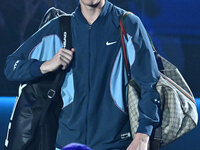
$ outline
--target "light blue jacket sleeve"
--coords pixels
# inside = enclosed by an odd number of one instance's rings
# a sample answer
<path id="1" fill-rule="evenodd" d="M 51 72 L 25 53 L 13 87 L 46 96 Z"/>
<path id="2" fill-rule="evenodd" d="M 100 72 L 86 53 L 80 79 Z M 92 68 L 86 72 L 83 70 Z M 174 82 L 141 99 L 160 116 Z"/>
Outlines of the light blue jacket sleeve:
<path id="1" fill-rule="evenodd" d="M 37 46 L 43 42 L 44 42 L 43 38 L 46 36 L 57 34 L 59 33 L 58 29 L 59 25 L 58 19 L 54 19 L 39 30 L 24 42 L 17 50 L 7 57 L 6 64 L 4 69 L 4 73 L 8 80 L 15 81 L 19 81 L 17 82 L 24 83 L 30 81 L 42 76 L 42 74 L 40 70 L 40 67 L 41 65 L 44 61 L 37 59 L 31 58 L 30 56 L 33 51 Z"/>

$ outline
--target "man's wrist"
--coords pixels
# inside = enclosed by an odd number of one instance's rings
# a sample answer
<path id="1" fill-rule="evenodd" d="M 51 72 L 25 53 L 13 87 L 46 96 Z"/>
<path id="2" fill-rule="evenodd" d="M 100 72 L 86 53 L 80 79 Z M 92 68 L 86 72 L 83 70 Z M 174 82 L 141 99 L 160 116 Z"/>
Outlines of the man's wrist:
<path id="1" fill-rule="evenodd" d="M 149 139 L 149 136 L 147 134 L 141 133 L 136 133 L 135 138 L 136 139 L 142 142 L 147 143 L 148 143 Z"/>
<path id="2" fill-rule="evenodd" d="M 136 133 L 140 133 L 147 134 L 149 136 L 151 136 L 153 129 L 153 125 L 150 124 L 146 121 L 148 120 L 142 119 L 144 120 L 140 120 L 139 125 L 139 126 Z"/>
<path id="3" fill-rule="evenodd" d="M 48 73 L 49 72 L 47 67 L 48 65 L 47 66 L 47 61 L 45 61 L 45 62 L 41 64 L 40 69 L 41 73 L 44 74 Z"/>

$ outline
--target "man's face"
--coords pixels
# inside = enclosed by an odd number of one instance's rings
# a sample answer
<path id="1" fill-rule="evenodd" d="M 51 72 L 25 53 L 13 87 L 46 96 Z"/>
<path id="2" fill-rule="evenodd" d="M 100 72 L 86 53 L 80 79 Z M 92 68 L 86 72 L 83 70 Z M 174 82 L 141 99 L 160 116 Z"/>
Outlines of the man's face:
<path id="1" fill-rule="evenodd" d="M 80 4 L 82 5 L 82 4 L 86 6 L 90 6 L 94 7 L 98 5 L 101 1 L 105 1 L 103 0 L 80 0 Z"/>

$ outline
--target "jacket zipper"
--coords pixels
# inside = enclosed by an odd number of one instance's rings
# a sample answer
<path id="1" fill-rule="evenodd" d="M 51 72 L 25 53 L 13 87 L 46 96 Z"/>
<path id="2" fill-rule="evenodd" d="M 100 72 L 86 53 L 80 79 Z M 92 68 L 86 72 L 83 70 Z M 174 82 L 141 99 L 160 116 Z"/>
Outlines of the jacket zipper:
<path id="1" fill-rule="evenodd" d="M 89 90 L 90 92 L 90 63 L 91 59 L 90 61 L 91 53 L 91 40 L 90 42 L 91 37 L 91 33 L 92 25 L 89 25 L 89 72 L 88 76 L 89 74 L 88 79 Z"/>
<path id="2" fill-rule="evenodd" d="M 90 56 L 91 51 L 90 53 L 91 49 L 91 41 L 90 41 L 92 25 L 89 25 L 88 29 L 89 31 L 89 39 L 88 40 L 89 48 L 88 52 L 89 50 L 89 57 L 88 61 L 89 59 L 88 72 L 88 96 L 87 103 L 86 108 L 87 106 L 86 111 L 86 121 L 85 136 L 85 143 L 87 146 L 88 143 L 87 138 L 87 134 L 88 130 L 87 132 L 88 124 L 88 106 L 89 108 L 88 104 L 89 106 L 90 94 L 90 58 L 91 54 Z"/>

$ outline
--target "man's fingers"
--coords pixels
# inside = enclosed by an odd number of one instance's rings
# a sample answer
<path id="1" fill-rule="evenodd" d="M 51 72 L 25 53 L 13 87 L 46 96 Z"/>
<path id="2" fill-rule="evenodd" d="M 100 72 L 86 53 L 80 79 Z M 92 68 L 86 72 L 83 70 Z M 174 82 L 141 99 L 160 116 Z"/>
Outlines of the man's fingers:
<path id="1" fill-rule="evenodd" d="M 75 52 L 75 49 L 73 48 L 70 50 L 73 52 Z"/>
<path id="2" fill-rule="evenodd" d="M 73 57 L 73 54 L 75 50 L 73 47 L 71 50 L 69 50 L 61 48 L 51 60 L 45 62 L 41 65 L 40 69 L 43 74 L 54 71 L 60 67 L 61 65 L 62 67 L 62 69 L 65 70 L 71 61 Z"/>
<path id="3" fill-rule="evenodd" d="M 63 54 L 73 56 L 73 52 L 69 50 L 63 49 L 62 48 L 61 54 Z"/>
<path id="4" fill-rule="evenodd" d="M 69 63 L 68 59 L 66 62 L 62 57 L 60 57 L 60 61 L 62 66 L 62 70 L 65 70 L 67 66 Z"/>
<path id="5" fill-rule="evenodd" d="M 54 59 L 52 59 L 53 65 L 54 63 L 54 68 L 52 66 L 53 70 L 54 70 L 55 67 L 56 69 L 58 66 L 62 66 L 62 69 L 65 70 L 71 61 L 73 57 L 73 54 L 75 50 L 74 48 L 70 50 L 62 48 L 61 48 L 54 57 Z"/>
<path id="6" fill-rule="evenodd" d="M 72 51 L 71 51 L 64 49 L 62 49 L 59 53 L 63 58 L 64 56 L 65 61 L 66 59 L 70 61 L 71 61 L 73 57 L 74 48 Z"/>
<path id="7" fill-rule="evenodd" d="M 61 53 L 60 57 L 62 60 L 63 61 L 67 63 L 70 63 L 72 59 L 72 57 L 68 55 L 66 56 L 67 55 L 62 55 Z"/>
<path id="8" fill-rule="evenodd" d="M 66 54 L 72 56 L 73 56 L 73 54 L 75 50 L 73 47 L 71 50 L 65 49 L 62 48 L 61 51 L 61 53 Z"/>

